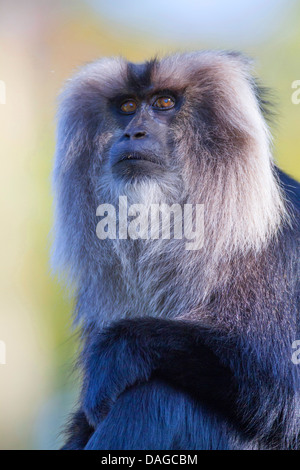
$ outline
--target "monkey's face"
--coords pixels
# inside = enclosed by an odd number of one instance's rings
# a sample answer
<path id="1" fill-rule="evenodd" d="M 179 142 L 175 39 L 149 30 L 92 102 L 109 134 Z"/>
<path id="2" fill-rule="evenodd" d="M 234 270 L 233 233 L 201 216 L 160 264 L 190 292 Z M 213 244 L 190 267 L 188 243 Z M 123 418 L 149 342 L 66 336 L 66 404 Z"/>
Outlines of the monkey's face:
<path id="1" fill-rule="evenodd" d="M 182 97 L 173 91 L 165 90 L 156 92 L 150 87 L 145 93 L 118 97 L 110 102 L 111 112 L 118 125 L 117 136 L 113 142 L 108 155 L 110 168 L 113 176 L 116 180 L 132 181 L 141 178 L 163 178 L 166 172 L 170 171 L 172 166 L 170 159 L 172 158 L 172 139 L 171 124 L 180 108 Z"/>
<path id="2" fill-rule="evenodd" d="M 118 59 L 106 59 L 87 66 L 69 82 L 62 98 L 58 146 L 57 172 L 73 180 L 73 187 L 86 192 L 87 182 L 96 195 L 103 189 L 101 200 L 112 192 L 116 195 L 137 189 L 141 193 L 147 188 L 153 193 L 157 190 L 164 195 L 171 194 L 170 198 L 175 202 L 181 202 L 186 193 L 189 200 L 198 200 L 204 184 L 208 184 L 210 170 L 215 172 L 214 166 L 225 166 L 239 152 L 249 143 L 253 125 L 246 127 L 249 100 L 253 100 L 252 92 L 243 75 L 245 67 L 241 58 L 223 54 L 195 54 L 191 53 L 138 64 L 129 63 Z"/>

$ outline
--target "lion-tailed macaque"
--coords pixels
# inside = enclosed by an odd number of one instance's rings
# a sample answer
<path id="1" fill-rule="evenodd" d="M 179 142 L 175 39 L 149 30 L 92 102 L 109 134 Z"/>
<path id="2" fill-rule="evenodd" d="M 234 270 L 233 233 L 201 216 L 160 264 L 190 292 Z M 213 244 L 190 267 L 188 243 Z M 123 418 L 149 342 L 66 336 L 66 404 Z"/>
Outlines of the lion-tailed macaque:
<path id="1" fill-rule="evenodd" d="M 275 166 L 272 157 L 265 94 L 252 77 L 250 62 L 237 53 L 215 52 L 197 52 L 175 55 L 135 65 L 120 58 L 104 59 L 86 66 L 67 82 L 60 101 L 54 184 L 56 199 L 55 243 L 53 256 L 55 267 L 66 276 L 76 295 L 76 321 L 82 332 L 81 366 L 83 379 L 78 411 L 71 420 L 65 449 L 148 449 L 175 450 L 214 449 L 297 449 L 299 445 L 299 410 L 300 368 L 292 360 L 294 341 L 300 339 L 299 316 L 299 234 L 300 186 Z"/>

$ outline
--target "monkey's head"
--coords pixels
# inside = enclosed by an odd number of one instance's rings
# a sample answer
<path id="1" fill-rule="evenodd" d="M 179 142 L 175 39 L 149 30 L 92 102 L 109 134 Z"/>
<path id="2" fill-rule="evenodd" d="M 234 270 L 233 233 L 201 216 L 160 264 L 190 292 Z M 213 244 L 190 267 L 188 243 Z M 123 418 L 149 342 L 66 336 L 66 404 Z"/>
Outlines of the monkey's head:
<path id="1" fill-rule="evenodd" d="M 129 63 L 122 59 L 103 59 L 85 67 L 68 82 L 61 96 L 54 181 L 57 200 L 56 225 L 56 257 L 61 265 L 71 266 L 77 275 L 83 265 L 95 262 L 99 248 L 95 232 L 97 205 L 105 203 L 115 203 L 120 195 L 126 195 L 134 202 L 203 203 L 205 212 L 205 234 L 207 247 L 215 258 L 225 253 L 260 249 L 278 230 L 284 211 L 281 194 L 274 174 L 269 142 L 269 131 L 262 112 L 263 102 L 251 74 L 249 62 L 240 54 L 220 52 L 198 52 L 176 55 L 139 64 Z"/>

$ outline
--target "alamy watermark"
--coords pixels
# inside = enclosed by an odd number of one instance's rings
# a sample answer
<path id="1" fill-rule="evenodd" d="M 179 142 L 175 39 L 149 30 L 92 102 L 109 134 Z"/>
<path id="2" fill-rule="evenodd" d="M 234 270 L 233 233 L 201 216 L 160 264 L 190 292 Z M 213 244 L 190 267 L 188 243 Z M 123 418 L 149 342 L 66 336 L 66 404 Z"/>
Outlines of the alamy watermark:
<path id="1" fill-rule="evenodd" d="M 297 80 L 292 83 L 292 88 L 295 89 L 295 90 L 292 95 L 291 99 L 293 104 L 298 105 L 300 104 L 300 80 Z"/>
<path id="2" fill-rule="evenodd" d="M 170 206 L 166 204 L 152 204 L 148 205 L 140 204 L 133 204 L 128 206 L 127 196 L 120 196 L 117 209 L 111 204 L 102 204 L 97 207 L 96 215 L 102 218 L 97 225 L 96 230 L 97 237 L 101 240 L 110 239 L 115 239 L 124 240 L 128 239 L 135 240 L 139 239 L 148 240 L 156 240 L 161 239 L 165 240 L 176 239 L 186 239 L 185 250 L 198 250 L 203 247 L 204 239 L 204 204 L 184 204 L 183 207 L 179 204 L 173 204 Z"/>
<path id="3" fill-rule="evenodd" d="M 4 341 L 0 341 L 0 365 L 5 365 L 6 363 L 6 345 Z"/>
<path id="4" fill-rule="evenodd" d="M 0 80 L 0 104 L 6 104 L 6 85 L 4 81 Z"/>
<path id="5" fill-rule="evenodd" d="M 300 365 L 300 340 L 297 340 L 292 343 L 292 349 L 295 350 L 292 355 L 292 359 L 293 364 L 298 365 Z"/>

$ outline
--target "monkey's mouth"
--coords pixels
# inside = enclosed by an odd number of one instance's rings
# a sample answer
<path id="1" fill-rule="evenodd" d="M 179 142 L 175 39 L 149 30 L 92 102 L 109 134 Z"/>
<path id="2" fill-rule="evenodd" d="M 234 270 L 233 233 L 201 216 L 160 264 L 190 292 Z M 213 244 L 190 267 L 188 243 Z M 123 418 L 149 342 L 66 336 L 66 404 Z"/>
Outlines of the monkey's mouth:
<path id="1" fill-rule="evenodd" d="M 125 162 L 129 163 L 134 162 L 148 162 L 159 165 L 158 164 L 160 163 L 149 153 L 133 152 L 127 152 L 123 154 L 122 154 L 120 159 L 118 160 L 117 164 L 120 163 Z"/>
<path id="2" fill-rule="evenodd" d="M 142 176 L 149 178 L 161 175 L 164 170 L 162 165 L 154 155 L 150 153 L 140 152 L 127 152 L 122 154 L 112 166 L 112 171 L 115 176 L 127 179 L 130 178 L 130 179 Z"/>

